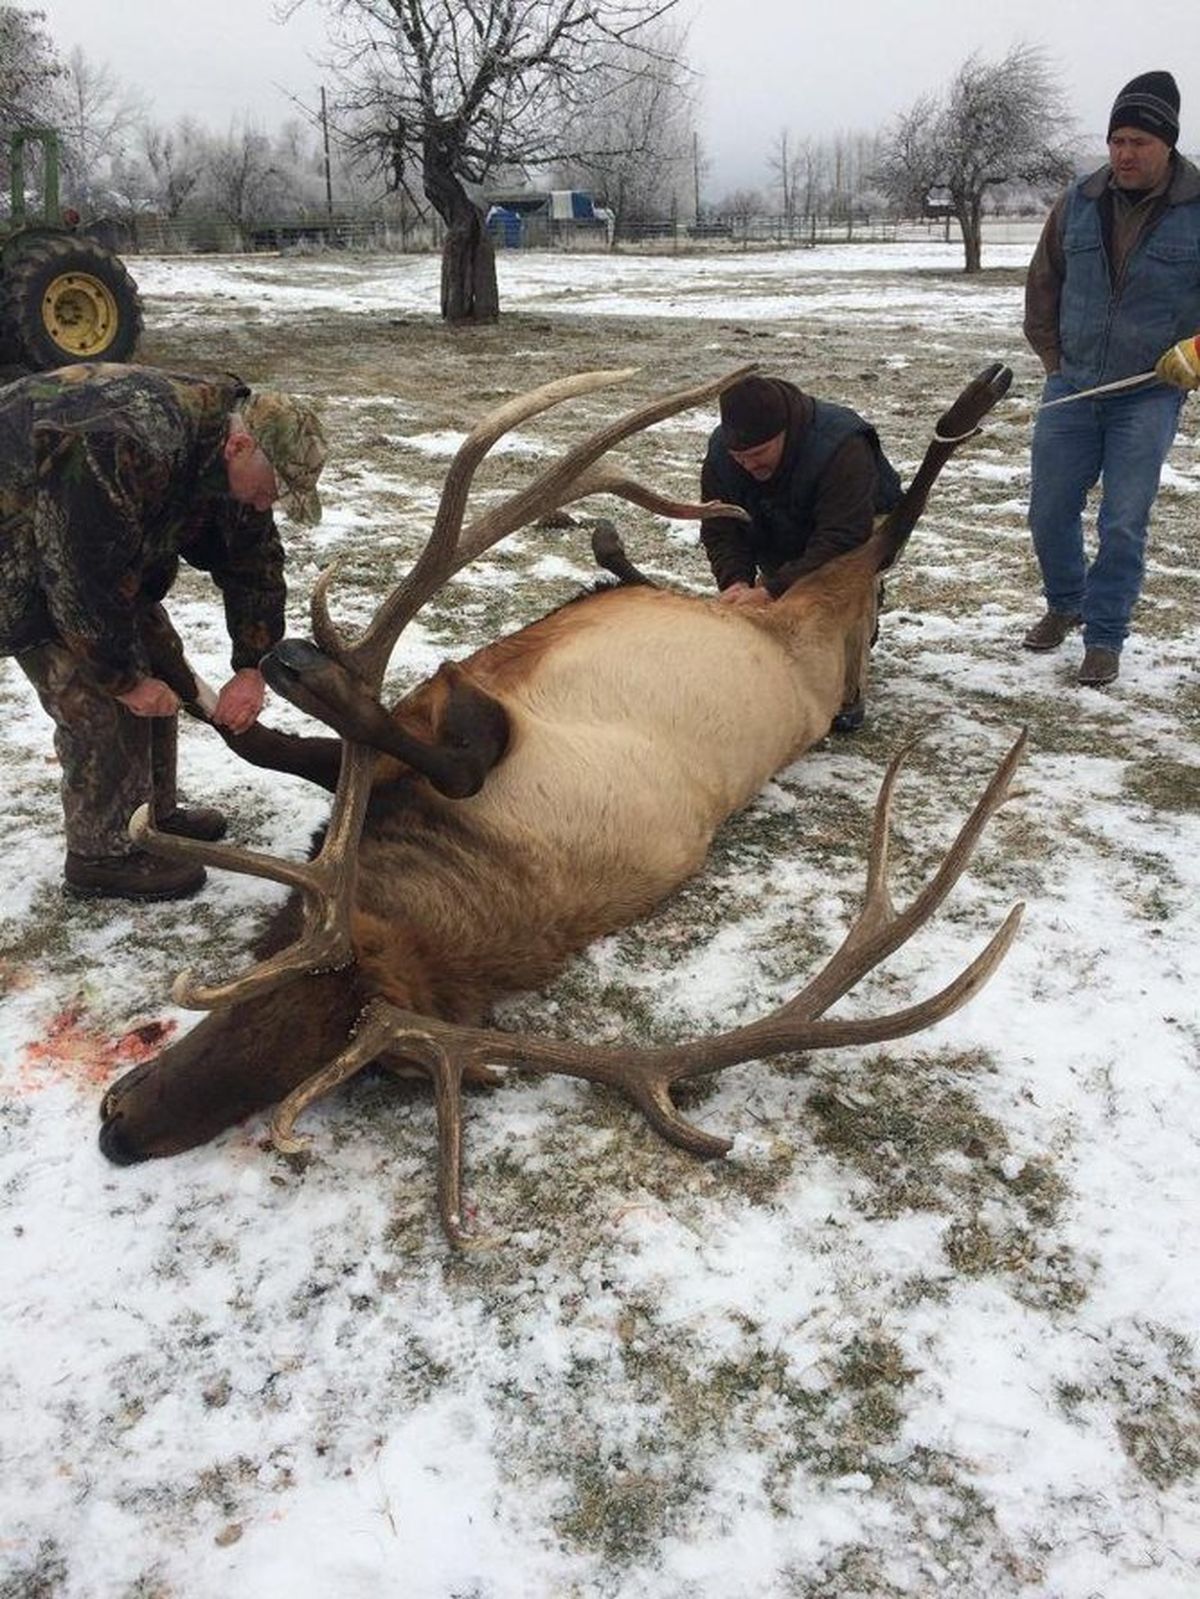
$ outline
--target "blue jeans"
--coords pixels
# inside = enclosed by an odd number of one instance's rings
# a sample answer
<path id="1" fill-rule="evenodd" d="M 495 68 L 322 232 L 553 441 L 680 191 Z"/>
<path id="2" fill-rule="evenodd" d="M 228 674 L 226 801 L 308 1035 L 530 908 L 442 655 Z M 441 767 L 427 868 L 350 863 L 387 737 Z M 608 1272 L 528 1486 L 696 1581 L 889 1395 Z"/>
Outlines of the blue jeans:
<path id="1" fill-rule="evenodd" d="M 1168 386 L 1156 383 L 1147 388 L 1096 400 L 1083 400 L 1038 413 L 1033 438 L 1029 522 L 1049 610 L 1083 617 L 1085 645 L 1120 651 L 1128 631 L 1131 612 L 1141 590 L 1149 515 L 1158 490 L 1162 466 L 1175 434 L 1184 394 Z M 1090 566 L 1086 565 L 1082 516 L 1089 490 L 1103 480 L 1097 519 L 1097 553 Z M 1043 402 L 1072 392 L 1072 386 L 1057 373 L 1045 381 Z"/>

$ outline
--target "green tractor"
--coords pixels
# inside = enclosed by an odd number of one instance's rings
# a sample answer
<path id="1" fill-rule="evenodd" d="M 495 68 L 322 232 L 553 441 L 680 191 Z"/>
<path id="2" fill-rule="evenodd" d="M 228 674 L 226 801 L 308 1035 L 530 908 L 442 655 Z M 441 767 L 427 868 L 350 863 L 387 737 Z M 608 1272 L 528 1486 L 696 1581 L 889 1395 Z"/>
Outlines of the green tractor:
<path id="1" fill-rule="evenodd" d="M 136 285 L 118 256 L 79 228 L 79 213 L 59 208 L 59 150 L 57 134 L 48 128 L 23 128 L 12 133 L 10 144 L 12 184 L 11 216 L 0 219 L 0 358 L 35 371 L 90 360 L 120 362 L 131 358 L 142 330 L 142 308 Z M 31 207 L 26 196 L 27 147 L 40 145 L 43 199 L 41 210 Z"/>

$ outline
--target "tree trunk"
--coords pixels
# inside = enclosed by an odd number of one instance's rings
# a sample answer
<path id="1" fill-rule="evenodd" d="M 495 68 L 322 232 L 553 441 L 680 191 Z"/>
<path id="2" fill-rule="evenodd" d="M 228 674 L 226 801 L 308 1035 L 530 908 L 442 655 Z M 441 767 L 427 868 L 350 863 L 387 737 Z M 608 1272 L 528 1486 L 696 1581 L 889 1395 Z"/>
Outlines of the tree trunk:
<path id="1" fill-rule="evenodd" d="M 493 323 L 499 318 L 499 302 L 494 249 L 486 231 L 482 214 L 463 188 L 444 149 L 431 139 L 426 145 L 424 155 L 423 186 L 427 198 L 444 221 L 447 229 L 442 252 L 441 317 L 452 324 Z"/>
<path id="2" fill-rule="evenodd" d="M 964 271 L 969 274 L 981 272 L 981 211 L 980 206 L 969 202 L 958 211 L 958 219 L 962 233 L 964 249 Z"/>

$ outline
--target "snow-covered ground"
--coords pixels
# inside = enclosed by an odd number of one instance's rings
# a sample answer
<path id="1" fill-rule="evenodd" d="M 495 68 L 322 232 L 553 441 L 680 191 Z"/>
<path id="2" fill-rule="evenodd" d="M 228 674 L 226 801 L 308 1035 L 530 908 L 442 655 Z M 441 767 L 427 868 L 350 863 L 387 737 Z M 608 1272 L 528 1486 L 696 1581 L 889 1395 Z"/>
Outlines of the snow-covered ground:
<path id="1" fill-rule="evenodd" d="M 1014 296 L 1012 284 L 997 288 L 956 275 L 962 252 L 956 245 L 928 242 L 919 244 L 825 246 L 806 251 L 775 251 L 685 256 L 557 255 L 543 252 L 501 253 L 497 261 L 502 301 L 509 309 L 606 315 L 769 320 L 797 317 L 865 322 L 928 308 L 931 291 L 937 295 L 939 321 L 964 316 L 995 326 L 1010 326 Z M 440 267 L 437 257 L 428 255 L 369 259 L 327 257 L 305 261 L 301 272 L 290 258 L 176 258 L 137 262 L 142 292 L 164 299 L 177 316 L 188 316 L 195 296 L 248 306 L 256 318 L 328 308 L 402 315 L 427 312 L 437 301 Z M 997 244 L 987 250 L 988 267 L 1025 267 L 1030 251 L 1027 245 Z M 159 307 L 159 326 L 169 326 L 170 310 Z"/>
<path id="2" fill-rule="evenodd" d="M 1200 1590 L 1200 1386 L 1194 1342 L 1200 1310 L 1200 675 L 1200 452 L 1193 400 L 1164 483 L 1146 597 L 1115 688 L 1081 695 L 1066 657 L 1028 658 L 1013 643 L 1038 606 L 1022 523 L 1033 368 L 1019 342 L 1020 290 L 1012 274 L 959 277 L 954 245 L 694 257 L 504 256 L 500 282 L 510 321 L 472 347 L 427 325 L 438 271 L 432 259 L 138 260 L 154 360 L 229 366 L 322 393 L 334 441 L 323 525 L 308 541 L 288 529 L 296 604 L 332 555 L 348 561 L 340 612 L 357 617 L 375 587 L 354 560 L 404 565 L 452 448 L 501 374 L 554 354 L 598 366 L 608 329 L 641 325 L 650 379 L 756 356 L 870 412 L 909 473 L 942 395 L 995 353 L 1018 366 L 1018 397 L 953 464 L 889 589 L 866 732 L 810 752 L 723 832 L 708 872 L 645 925 L 601 942 L 544 993 L 506 1004 L 500 1022 L 578 1037 L 684 1037 L 761 1015 L 829 955 L 859 893 L 869 807 L 888 757 L 912 731 L 931 730 L 900 789 L 897 856 L 902 899 L 948 840 L 1019 723 L 1032 729 L 1025 773 L 946 910 L 841 1008 L 846 1015 L 896 1009 L 935 990 L 971 958 L 1016 899 L 1028 907 L 1015 947 L 981 996 L 931 1032 L 897 1044 L 729 1071 L 687 1113 L 736 1141 L 731 1159 L 706 1166 L 662 1145 L 622 1103 L 565 1081 L 514 1080 L 469 1107 L 467 1183 L 484 1247 L 456 1255 L 434 1220 L 432 1104 L 424 1089 L 365 1079 L 307 1114 L 311 1159 L 288 1162 L 264 1149 L 259 1121 L 175 1159 L 120 1171 L 98 1154 L 95 1109 L 104 1086 L 192 1022 L 165 999 L 176 969 L 234 970 L 276 888 L 215 873 L 196 901 L 145 908 L 70 905 L 58 895 L 61 844 L 49 726 L 15 666 L 0 665 L 7 806 L 0 828 L 1 1311 L 0 1594 L 6 1599 L 386 1599 L 872 1599 L 908 1596 L 1193 1599 Z M 525 531 L 456 586 L 457 604 L 406 634 L 398 675 L 408 681 L 474 642 L 508 592 L 534 615 L 589 576 L 583 548 Z M 239 841 L 296 854 L 325 807 L 302 787 L 236 768 L 217 741 L 185 728 L 182 770 L 190 793 L 229 809 Z M 712 415 L 695 414 L 645 436 L 639 459 L 686 491 Z M 223 672 L 220 614 L 203 582 L 188 580 L 171 607 L 207 677 Z M 655 573 L 702 586 L 693 531 L 645 529 Z M 508 444 L 504 472 L 532 471 L 556 441 L 532 423 Z M 1025 247 L 993 247 L 989 266 L 1023 265 Z"/>

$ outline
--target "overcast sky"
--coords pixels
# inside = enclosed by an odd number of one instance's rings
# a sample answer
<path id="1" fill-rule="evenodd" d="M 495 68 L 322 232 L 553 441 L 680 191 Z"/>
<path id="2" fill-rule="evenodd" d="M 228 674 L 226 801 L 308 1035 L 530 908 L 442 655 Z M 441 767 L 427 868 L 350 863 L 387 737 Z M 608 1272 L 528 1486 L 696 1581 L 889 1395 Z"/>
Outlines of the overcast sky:
<path id="1" fill-rule="evenodd" d="M 703 75 L 702 143 L 710 166 L 704 187 L 712 198 L 734 186 L 766 186 L 770 150 L 783 127 L 796 137 L 879 127 L 925 92 L 937 90 L 970 52 L 997 58 L 1019 40 L 1045 47 L 1058 71 L 1081 131 L 1101 153 L 1107 115 L 1117 89 L 1135 73 L 1163 67 L 1175 72 L 1183 96 L 1182 146 L 1200 149 L 1200 2 L 1194 0 L 884 0 L 683 0 L 692 21 L 690 59 Z M 150 96 L 154 118 L 167 123 L 187 113 L 219 128 L 244 115 L 271 129 L 289 113 L 288 94 L 312 105 L 317 100 L 328 13 L 311 0 L 284 26 L 271 0 L 37 0 L 63 53 L 76 45 Z"/>

